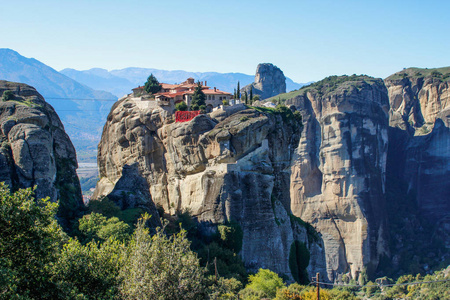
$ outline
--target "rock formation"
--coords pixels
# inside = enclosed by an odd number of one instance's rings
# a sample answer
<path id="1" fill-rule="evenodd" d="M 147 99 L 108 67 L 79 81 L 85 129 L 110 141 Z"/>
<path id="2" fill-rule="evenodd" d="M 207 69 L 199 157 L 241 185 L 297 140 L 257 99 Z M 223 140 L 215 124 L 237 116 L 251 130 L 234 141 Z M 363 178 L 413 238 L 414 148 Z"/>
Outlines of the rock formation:
<path id="1" fill-rule="evenodd" d="M 390 145 L 389 154 L 388 173 L 395 180 L 407 184 L 404 192 L 411 196 L 418 208 L 417 213 L 422 216 L 433 225 L 433 231 L 444 233 L 442 238 L 450 249 L 450 236 L 447 230 L 441 230 L 450 227 L 450 90 L 450 68 L 432 69 L 425 69 L 409 68 L 384 79 L 389 92 L 390 104 L 390 124 L 389 141 Z"/>
<path id="2" fill-rule="evenodd" d="M 293 160 L 291 178 L 291 204 L 292 212 L 303 220 L 312 224 L 321 235 L 324 241 L 327 265 L 328 279 L 334 281 L 341 274 L 349 272 L 352 278 L 357 278 L 360 273 L 364 271 L 371 273 L 376 269 L 380 255 L 388 251 L 385 241 L 385 208 L 384 191 L 386 160 L 388 141 L 388 113 L 389 105 L 387 92 L 382 80 L 363 76 L 333 76 L 300 90 L 295 97 L 287 101 L 287 105 L 294 105 L 302 114 L 305 127 Z"/>
<path id="3" fill-rule="evenodd" d="M 449 76 L 428 71 L 407 70 L 383 80 L 365 76 L 332 76 L 290 94 L 286 104 L 295 114 L 288 110 L 262 108 L 248 109 L 243 105 L 217 110 L 208 115 L 200 115 L 185 123 L 175 123 L 169 112 L 126 98 L 121 99 L 112 109 L 105 126 L 99 149 L 100 179 L 94 197 L 110 196 L 121 205 L 160 206 L 170 213 L 188 209 L 207 232 L 213 230 L 215 225 L 232 221 L 237 221 L 243 231 L 243 246 L 240 253 L 248 269 L 267 268 L 291 276 L 294 272 L 290 269 L 289 260 L 295 240 L 304 243 L 310 251 L 311 259 L 307 270 L 311 274 L 319 271 L 325 280 L 336 281 L 344 272 L 356 280 L 362 273 L 374 274 L 378 266 L 398 267 L 402 250 L 415 251 L 411 238 L 420 237 L 419 243 L 427 244 L 426 236 L 441 236 L 448 249 L 449 203 Z M 435 226 L 432 235 L 419 219 L 422 214 Z M 123 183 L 128 173 L 132 174 L 139 184 Z M 409 265 L 419 264 L 420 257 L 412 253 Z M 304 118 L 302 131 L 296 119 L 299 114 Z M 418 209 L 411 209 L 410 198 L 417 203 Z M 142 196 L 122 198 L 131 192 Z M 439 256 L 444 252 L 437 252 L 430 255 Z M 398 224 L 396 216 L 403 219 Z"/>
<path id="4" fill-rule="evenodd" d="M 173 123 L 173 119 L 166 111 L 156 108 L 147 108 L 129 97 L 119 101 L 113 108 L 104 129 L 98 155 L 101 180 L 97 185 L 94 197 L 109 196 L 115 190 L 129 165 L 134 165 L 147 184 L 132 187 L 129 193 L 151 194 L 140 205 L 151 207 L 155 204 L 164 208 L 166 212 L 189 210 L 206 232 L 211 232 L 216 225 L 229 222 L 238 222 L 243 232 L 243 243 L 241 255 L 248 269 L 255 271 L 260 267 L 268 268 L 291 277 L 292 270 L 288 264 L 292 246 L 296 241 L 306 244 L 311 254 L 311 262 L 307 270 L 321 273 L 325 276 L 325 260 L 321 241 L 307 225 L 290 214 L 289 191 L 290 164 L 293 152 L 298 143 L 301 126 L 290 111 L 268 111 L 248 109 L 243 105 L 224 110 L 216 111 L 210 115 L 200 115 L 185 123 Z M 124 201 L 116 198 L 116 202 Z"/>
<path id="5" fill-rule="evenodd" d="M 77 164 L 75 150 L 59 118 L 54 110 L 34 88 L 24 84 L 5 81 L 0 81 L 0 95 L 3 95 L 0 105 L 0 136 L 1 140 L 0 157 L 0 181 L 6 182 L 12 190 L 36 186 L 35 195 L 39 198 L 50 197 L 51 202 L 59 200 L 60 205 L 58 215 L 63 226 L 67 226 L 69 221 L 73 219 L 81 212 L 83 205 L 80 186 L 76 172 Z"/>
<path id="6" fill-rule="evenodd" d="M 269 98 L 277 95 L 282 93 L 286 93 L 286 78 L 283 73 L 282 70 L 272 64 L 268 63 L 262 63 L 257 66 L 254 82 L 246 86 L 241 89 L 241 93 L 245 92 L 250 93 L 250 89 L 254 90 L 253 91 L 253 95 L 259 95 L 261 100 Z"/>

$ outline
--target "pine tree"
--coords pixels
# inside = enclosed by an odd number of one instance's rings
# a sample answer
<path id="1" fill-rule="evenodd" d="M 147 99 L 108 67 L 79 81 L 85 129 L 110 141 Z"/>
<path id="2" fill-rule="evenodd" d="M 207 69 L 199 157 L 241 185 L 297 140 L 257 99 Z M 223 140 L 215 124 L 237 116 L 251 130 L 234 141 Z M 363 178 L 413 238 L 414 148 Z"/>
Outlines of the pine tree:
<path id="1" fill-rule="evenodd" d="M 194 93 L 192 96 L 191 106 L 191 110 L 197 110 L 202 109 L 201 107 L 206 105 L 206 97 L 202 89 L 201 83 L 198 81 L 194 91 Z"/>
<path id="2" fill-rule="evenodd" d="M 240 83 L 238 80 L 237 89 L 237 99 L 240 99 Z"/>
<path id="3" fill-rule="evenodd" d="M 148 77 L 147 81 L 144 86 L 144 90 L 148 93 L 153 94 L 158 93 L 161 89 L 162 88 L 156 77 L 152 74 Z"/>

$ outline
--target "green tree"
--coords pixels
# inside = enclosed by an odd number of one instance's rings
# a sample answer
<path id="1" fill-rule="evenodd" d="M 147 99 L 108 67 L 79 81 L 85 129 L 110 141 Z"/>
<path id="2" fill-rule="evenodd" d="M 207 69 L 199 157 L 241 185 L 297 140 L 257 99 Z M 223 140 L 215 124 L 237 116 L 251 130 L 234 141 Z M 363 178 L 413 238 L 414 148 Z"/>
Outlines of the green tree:
<path id="1" fill-rule="evenodd" d="M 197 86 L 195 88 L 194 92 L 192 96 L 191 105 L 191 110 L 199 110 L 201 106 L 206 106 L 206 101 L 205 103 L 206 97 L 203 91 L 202 92 L 202 87 L 200 82 L 197 82 Z"/>
<path id="2" fill-rule="evenodd" d="M 248 94 L 246 90 L 245 89 L 243 98 L 245 102 L 245 104 L 248 104 Z"/>
<path id="3" fill-rule="evenodd" d="M 33 189 L 21 189 L 14 193 L 10 193 L 9 189 L 4 183 L 0 183 L 0 270 L 1 278 L 0 297 L 7 299 L 18 298 L 32 298 L 39 294 L 41 298 L 51 298 L 55 287 L 50 280 L 51 274 L 50 266 L 56 259 L 61 244 L 66 237 L 55 218 L 58 207 L 57 203 L 52 203 L 47 199 L 34 199 Z"/>
<path id="4" fill-rule="evenodd" d="M 180 102 L 175 105 L 175 109 L 178 111 L 186 111 L 188 108 L 185 102 L 183 101 Z"/>
<path id="5" fill-rule="evenodd" d="M 254 295 L 258 295 L 258 297 L 275 298 L 278 289 L 284 287 L 283 280 L 276 273 L 271 271 L 267 269 L 259 269 L 258 273 L 249 276 L 249 282 L 241 293 L 244 299 L 250 299 L 254 298 Z"/>
<path id="6" fill-rule="evenodd" d="M 253 89 L 252 85 L 250 85 L 250 88 L 249 101 L 250 106 L 253 102 Z"/>
<path id="7" fill-rule="evenodd" d="M 71 239 L 65 244 L 53 269 L 53 280 L 57 283 L 58 289 L 58 298 L 63 299 L 114 299 L 118 297 L 119 280 L 119 272 L 123 263 L 123 259 L 125 251 L 125 245 L 114 238 L 110 238 L 104 242 L 100 243 L 92 241 L 85 245 L 80 244 L 77 240 Z"/>
<path id="8" fill-rule="evenodd" d="M 238 80 L 237 89 L 237 99 L 240 99 L 240 95 L 241 97 L 240 92 L 240 83 Z"/>
<path id="9" fill-rule="evenodd" d="M 79 230 L 83 238 L 83 242 L 86 243 L 93 240 L 98 241 L 104 241 L 112 237 L 117 239 L 123 241 L 129 238 L 130 234 L 130 226 L 122 221 L 121 221 L 116 217 L 107 218 L 101 214 L 96 213 L 92 213 L 84 216 L 79 220 Z"/>
<path id="10" fill-rule="evenodd" d="M 309 251 L 304 243 L 298 241 L 294 241 L 291 246 L 289 256 L 289 266 L 293 277 L 298 283 L 303 284 L 308 284 L 309 282 L 308 274 L 306 269 L 309 264 L 310 259 L 310 255 Z"/>
<path id="11" fill-rule="evenodd" d="M 127 251 L 123 267 L 120 272 L 122 283 L 120 290 L 123 297 L 129 299 L 204 299 L 204 274 L 205 270 L 199 266 L 199 261 L 195 253 L 190 250 L 190 243 L 186 238 L 186 233 L 183 229 L 180 233 L 168 237 L 163 233 L 162 229 L 158 229 L 154 236 L 150 237 L 148 229 L 144 225 L 149 218 L 146 214 L 139 222 Z"/>
<path id="12" fill-rule="evenodd" d="M 158 93 L 161 89 L 162 88 L 156 77 L 151 74 L 148 78 L 144 86 L 144 90 L 148 93 L 153 94 Z"/>

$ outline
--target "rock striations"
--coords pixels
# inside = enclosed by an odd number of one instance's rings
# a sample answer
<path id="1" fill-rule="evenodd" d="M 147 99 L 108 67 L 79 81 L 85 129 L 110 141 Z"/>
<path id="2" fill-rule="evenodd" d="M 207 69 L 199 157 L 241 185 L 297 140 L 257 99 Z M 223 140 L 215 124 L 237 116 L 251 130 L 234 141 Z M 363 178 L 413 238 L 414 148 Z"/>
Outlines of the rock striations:
<path id="1" fill-rule="evenodd" d="M 291 184 L 291 207 L 293 214 L 312 224 L 321 235 L 325 245 L 328 279 L 332 281 L 337 279 L 337 275 L 350 272 L 352 278 L 357 278 L 362 271 L 373 272 L 377 266 L 380 255 L 387 252 L 385 235 L 386 227 L 384 190 L 386 159 L 388 144 L 388 113 L 389 105 L 387 91 L 381 79 L 376 79 L 365 76 L 333 76 L 300 90 L 295 97 L 287 101 L 287 105 L 293 105 L 302 114 L 305 128 L 302 135 L 292 163 Z"/>
<path id="2" fill-rule="evenodd" d="M 389 175 L 407 185 L 406 193 L 415 198 L 419 211 L 436 229 L 443 228 L 450 228 L 450 73 L 450 68 L 432 69 L 424 69 L 410 68 L 397 73 L 387 78 L 385 82 L 389 92 L 390 102 L 390 144 L 388 169 Z M 446 234 L 447 247 L 450 248 L 450 237 L 447 230 L 443 230 Z"/>
<path id="3" fill-rule="evenodd" d="M 117 186 L 124 174 L 124 170 L 132 165 L 137 167 L 140 177 L 145 179 L 147 185 L 135 186 L 128 193 L 142 194 L 149 191 L 152 198 L 141 198 L 139 205 L 150 207 L 155 204 L 172 213 L 178 210 L 189 210 L 206 232 L 211 232 L 218 223 L 237 222 L 243 230 L 243 243 L 241 255 L 248 269 L 255 271 L 260 267 L 269 268 L 290 277 L 289 257 L 294 241 L 304 243 L 309 249 L 312 260 L 307 270 L 322 271 L 325 276 L 325 260 L 321 241 L 313 238 L 313 230 L 289 214 L 289 183 L 291 159 L 298 142 L 301 126 L 290 111 L 267 111 L 248 109 L 243 105 L 216 111 L 210 115 L 200 115 L 185 123 L 173 123 L 171 116 L 161 109 L 148 109 L 128 97 L 119 101 L 113 108 L 108 118 L 99 147 L 99 165 L 101 179 L 97 186 L 94 197 L 108 196 Z"/>
<path id="4" fill-rule="evenodd" d="M 51 202 L 59 200 L 60 204 L 58 215 L 61 223 L 65 226 L 81 212 L 83 205 L 80 186 L 76 172 L 77 164 L 75 150 L 59 118 L 54 110 L 34 88 L 24 84 L 5 81 L 0 81 L 0 95 L 3 95 L 0 104 L 0 136 L 1 140 L 0 157 L 0 181 L 6 182 L 12 189 L 32 187 L 36 186 L 35 195 L 39 198 L 50 197 Z"/>
<path id="5" fill-rule="evenodd" d="M 408 228 L 408 220 L 413 220 L 407 212 L 398 211 L 405 217 L 401 224 L 396 221 L 394 212 L 389 212 L 386 208 L 400 207 L 391 187 L 399 182 L 386 179 L 398 178 L 406 183 L 407 190 L 418 203 L 417 214 L 422 214 L 437 224 L 449 225 L 449 114 L 448 77 L 425 71 L 423 76 L 407 70 L 404 75 L 396 75 L 384 81 L 366 76 L 333 76 L 283 96 L 290 109 L 247 108 L 243 105 L 217 110 L 208 115 L 200 115 L 185 123 L 175 123 L 169 112 L 126 97 L 113 106 L 104 129 L 98 155 L 101 180 L 96 187 L 95 197 L 110 196 L 123 207 L 140 206 L 154 210 L 155 204 L 172 213 L 188 209 L 206 232 L 212 232 L 217 224 L 236 221 L 243 229 L 243 246 L 240 253 L 248 269 L 268 268 L 291 277 L 303 270 L 292 270 L 293 253 L 300 241 L 310 251 L 309 275 L 319 272 L 327 281 L 339 281 L 342 273 L 356 279 L 363 273 L 372 274 L 387 261 L 398 262 L 398 254 L 403 232 L 393 234 L 391 228 Z M 303 119 L 303 127 L 298 123 L 299 114 Z"/>
<path id="6" fill-rule="evenodd" d="M 268 63 L 262 63 L 257 66 L 254 82 L 246 86 L 241 89 L 241 93 L 245 92 L 250 93 L 250 89 L 254 90 L 253 91 L 253 95 L 259 95 L 261 100 L 269 98 L 277 95 L 282 93 L 286 93 L 286 78 L 283 73 L 282 70 L 272 64 Z"/>

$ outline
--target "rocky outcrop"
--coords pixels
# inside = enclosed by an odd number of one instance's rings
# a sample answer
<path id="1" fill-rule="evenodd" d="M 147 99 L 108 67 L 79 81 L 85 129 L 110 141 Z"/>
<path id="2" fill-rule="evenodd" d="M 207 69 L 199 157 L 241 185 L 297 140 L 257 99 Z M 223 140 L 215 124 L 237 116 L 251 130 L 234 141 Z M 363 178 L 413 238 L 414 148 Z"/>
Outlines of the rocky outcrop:
<path id="1" fill-rule="evenodd" d="M 292 93 L 286 103 L 296 114 L 286 110 L 261 107 L 249 109 L 242 105 L 198 116 L 188 123 L 174 123 L 171 115 L 166 111 L 141 105 L 130 98 L 124 98 L 114 106 L 108 118 L 99 147 L 99 163 L 101 179 L 96 188 L 95 197 L 126 194 L 128 186 L 142 198 L 114 198 L 121 205 L 161 206 L 168 213 L 188 209 L 208 233 L 218 224 L 236 221 L 243 229 L 243 246 L 240 253 L 250 271 L 262 266 L 290 276 L 294 274 L 288 262 L 297 241 L 306 244 L 312 256 L 307 270 L 311 273 L 320 272 L 324 280 L 335 281 L 344 273 L 357 280 L 361 273 L 374 274 L 377 267 L 402 269 L 400 258 L 404 253 L 409 265 L 423 264 L 410 238 L 420 237 L 419 243 L 427 245 L 426 237 L 443 236 L 440 241 L 448 241 L 449 181 L 449 150 L 448 77 L 431 75 L 432 69 L 420 79 L 407 74 L 387 78 L 386 82 L 366 76 L 332 76 Z M 123 183 L 126 170 L 133 170 L 135 184 Z M 435 228 L 423 227 L 418 216 L 424 214 Z M 445 253 L 438 250 L 426 257 L 426 262 Z M 303 119 L 303 131 L 297 121 L 299 113 Z M 414 199 L 418 209 L 411 209 L 410 199 Z"/>
<path id="2" fill-rule="evenodd" d="M 249 270 L 256 271 L 259 267 L 268 268 L 292 278 L 292 268 L 289 264 L 289 256 L 293 255 L 291 248 L 295 241 L 305 243 L 311 254 L 311 262 L 307 270 L 325 274 L 325 260 L 322 242 L 305 223 L 290 214 L 289 200 L 290 166 L 293 152 L 298 142 L 301 126 L 290 111 L 254 110 L 241 106 L 229 111 L 215 111 L 211 116 L 201 115 L 186 123 L 173 123 L 172 117 L 162 110 L 145 108 L 128 97 L 118 102 L 113 108 L 104 129 L 98 157 L 101 179 L 97 186 L 94 197 L 109 196 L 118 186 L 128 165 L 134 165 L 147 184 L 135 185 L 131 188 L 136 193 L 139 188 L 148 193 L 147 202 L 138 205 L 150 207 L 156 204 L 171 213 L 187 210 L 198 220 L 205 232 L 211 232 L 219 224 L 237 221 L 243 232 L 242 258 Z"/>
<path id="3" fill-rule="evenodd" d="M 433 231 L 444 232 L 439 228 L 450 228 L 450 222 L 450 86 L 450 68 L 432 69 L 424 69 L 410 68 L 397 73 L 385 79 L 390 99 L 390 131 L 389 136 L 390 142 L 388 172 L 393 179 L 406 184 L 405 192 L 416 202 L 409 205 L 413 206 L 417 205 L 417 214 L 423 216 L 434 227 Z M 446 241 L 450 240 L 447 232 L 442 239 Z M 447 242 L 447 249 L 450 246 Z"/>
<path id="4" fill-rule="evenodd" d="M 287 101 L 287 105 L 294 105 L 302 114 L 305 127 L 293 160 L 291 178 L 291 207 L 293 214 L 312 224 L 321 235 L 325 246 L 328 279 L 332 281 L 338 279 L 338 275 L 349 272 L 351 277 L 356 279 L 364 271 L 371 273 L 376 269 L 380 256 L 388 252 L 386 241 L 386 221 L 384 192 L 386 160 L 388 144 L 388 115 L 389 105 L 387 91 L 381 79 L 376 79 L 365 76 L 333 76 L 300 90 L 295 97 Z"/>
<path id="5" fill-rule="evenodd" d="M 241 89 L 241 93 L 245 92 L 250 93 L 251 88 L 254 96 L 259 95 L 261 100 L 269 98 L 277 95 L 282 93 L 286 93 L 286 78 L 283 73 L 282 70 L 272 64 L 268 63 L 262 63 L 257 66 L 254 82 L 246 86 Z"/>
<path id="6" fill-rule="evenodd" d="M 6 182 L 12 190 L 36 186 L 35 194 L 37 198 L 49 197 L 54 202 L 58 200 L 60 204 L 58 215 L 62 225 L 67 226 L 82 210 L 83 205 L 80 186 L 76 172 L 77 164 L 75 150 L 60 120 L 54 110 L 34 88 L 24 84 L 5 81 L 0 81 L 0 95 L 4 95 L 0 104 L 0 137 L 1 141 L 0 156 L 0 181 Z"/>

